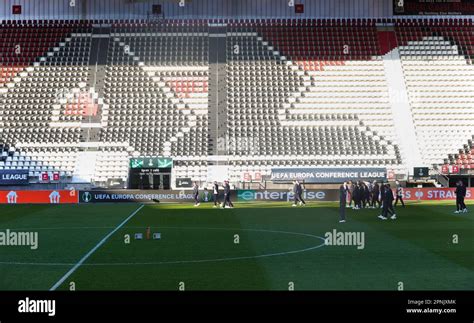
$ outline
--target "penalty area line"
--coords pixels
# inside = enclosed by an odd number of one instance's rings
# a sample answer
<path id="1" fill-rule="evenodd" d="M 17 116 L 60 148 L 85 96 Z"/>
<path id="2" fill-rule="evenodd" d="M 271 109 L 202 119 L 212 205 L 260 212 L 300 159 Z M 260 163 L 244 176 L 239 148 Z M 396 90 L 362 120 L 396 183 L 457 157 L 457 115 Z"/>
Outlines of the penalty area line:
<path id="1" fill-rule="evenodd" d="M 100 241 L 86 254 L 61 278 L 50 288 L 50 291 L 54 291 L 69 277 L 99 248 L 116 232 L 121 228 L 134 216 L 145 206 L 143 204 L 131 214 Z"/>

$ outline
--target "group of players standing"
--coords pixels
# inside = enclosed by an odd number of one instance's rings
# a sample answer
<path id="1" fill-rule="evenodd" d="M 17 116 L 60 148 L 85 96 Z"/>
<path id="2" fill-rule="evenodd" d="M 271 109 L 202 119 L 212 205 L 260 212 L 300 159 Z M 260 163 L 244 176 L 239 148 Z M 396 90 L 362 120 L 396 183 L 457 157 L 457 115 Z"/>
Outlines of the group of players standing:
<path id="1" fill-rule="evenodd" d="M 234 206 L 230 199 L 231 189 L 230 185 L 228 180 L 225 180 L 223 184 L 224 194 L 224 200 L 222 204 L 221 205 L 220 198 L 220 190 L 217 181 L 214 181 L 212 189 L 213 193 L 214 208 L 219 206 L 222 208 L 233 208 Z M 198 206 L 200 205 L 199 196 L 199 185 L 196 181 L 193 184 L 193 190 L 194 206 Z"/>
<path id="2" fill-rule="evenodd" d="M 394 197 L 389 183 L 379 185 L 375 180 L 373 183 L 360 181 L 355 183 L 349 182 L 347 185 L 347 192 L 349 203 L 349 207 L 352 207 L 352 203 L 354 203 L 353 209 L 372 208 L 381 207 L 386 197 L 391 198 L 393 202 Z M 397 180 L 396 185 L 396 190 L 395 207 L 400 200 L 403 207 L 405 206 L 403 199 L 403 188 Z M 384 195 L 387 191 L 388 196 Z"/>
<path id="3" fill-rule="evenodd" d="M 360 181 L 354 183 L 350 181 L 342 184 L 339 189 L 340 201 L 340 221 L 341 223 L 345 222 L 345 211 L 346 207 L 353 208 L 355 211 L 363 208 L 382 208 L 382 213 L 377 217 L 380 219 L 385 220 L 389 218 L 393 220 L 397 218 L 394 208 L 397 204 L 399 200 L 404 208 L 405 206 L 403 199 L 403 188 L 397 180 L 396 185 L 396 199 L 389 183 L 381 184 L 380 185 L 375 181 L 372 183 L 368 183 Z M 349 201 L 349 205 L 347 205 L 347 201 Z M 351 206 L 353 202 L 355 206 Z M 392 203 L 395 199 L 395 204 Z"/>
<path id="4" fill-rule="evenodd" d="M 382 213 L 377 217 L 385 221 L 390 215 L 390 219 L 396 220 L 396 214 L 394 208 L 397 204 L 399 200 L 404 208 L 405 204 L 403 200 L 403 188 L 397 180 L 396 185 L 396 199 L 394 195 L 389 183 L 379 185 L 375 180 L 373 183 L 360 181 L 354 183 L 350 181 L 342 184 L 340 188 L 340 221 L 341 223 L 345 222 L 345 210 L 347 201 L 349 201 L 349 205 L 347 207 L 357 210 L 364 208 L 382 208 Z M 301 183 L 296 179 L 293 183 L 293 191 L 294 201 L 292 205 L 295 208 L 298 204 L 301 206 L 305 206 L 306 204 L 302 197 L 302 194 L 304 189 Z M 351 206 L 353 202 L 355 206 Z M 392 203 L 395 199 L 395 204 Z"/>
<path id="5" fill-rule="evenodd" d="M 339 189 L 340 215 L 340 223 L 345 222 L 345 211 L 346 207 L 356 210 L 367 208 L 382 208 L 382 212 L 378 217 L 379 219 L 386 220 L 390 217 L 393 221 L 397 218 L 394 207 L 400 200 L 402 207 L 406 207 L 403 198 L 403 189 L 400 183 L 396 180 L 396 186 L 395 197 L 389 183 L 382 183 L 380 184 L 375 181 L 373 183 L 360 181 L 356 182 L 349 181 L 343 183 Z M 215 180 L 212 187 L 213 195 L 214 207 L 229 208 L 233 208 L 233 204 L 230 199 L 231 189 L 228 179 L 223 183 L 224 195 L 224 200 L 221 205 L 219 186 Z M 456 183 L 456 203 L 457 209 L 454 213 L 467 213 L 468 211 L 464 202 L 466 194 L 466 188 L 461 180 Z M 298 205 L 305 206 L 306 204 L 302 197 L 304 189 L 303 185 L 298 180 L 294 180 L 292 189 L 294 198 L 293 207 Z M 193 182 L 193 188 L 194 206 L 200 206 L 199 195 L 199 186 L 197 182 Z"/>

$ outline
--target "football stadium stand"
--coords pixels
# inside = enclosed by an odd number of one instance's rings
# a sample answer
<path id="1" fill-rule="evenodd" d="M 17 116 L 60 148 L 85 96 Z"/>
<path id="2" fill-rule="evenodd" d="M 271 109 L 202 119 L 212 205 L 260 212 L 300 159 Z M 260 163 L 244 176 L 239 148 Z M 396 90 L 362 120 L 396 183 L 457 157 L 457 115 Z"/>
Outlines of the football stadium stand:
<path id="1" fill-rule="evenodd" d="M 32 180 L 39 178 L 43 172 L 57 172 L 67 181 L 106 184 L 112 180 L 127 181 L 130 157 L 164 156 L 173 158 L 173 176 L 206 182 L 209 167 L 218 164 L 228 166 L 228 178 L 238 182 L 243 171 L 250 171 L 268 175 L 274 166 L 306 167 L 311 166 L 383 166 L 402 173 L 415 166 L 423 165 L 436 168 L 446 165 L 474 168 L 474 64 L 474 27 L 471 19 L 424 18 L 420 19 L 302 19 L 155 20 L 117 20 L 104 22 L 55 20 L 3 21 L 0 31 L 0 169 L 27 169 Z"/>

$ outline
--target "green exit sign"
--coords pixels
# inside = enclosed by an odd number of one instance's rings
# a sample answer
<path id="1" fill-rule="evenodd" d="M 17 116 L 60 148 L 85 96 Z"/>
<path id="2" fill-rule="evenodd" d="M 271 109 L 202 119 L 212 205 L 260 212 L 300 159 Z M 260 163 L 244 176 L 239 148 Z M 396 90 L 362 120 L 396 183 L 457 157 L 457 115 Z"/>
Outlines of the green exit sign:
<path id="1" fill-rule="evenodd" d="M 146 158 L 141 157 L 137 158 L 131 158 L 130 161 L 130 168 L 134 169 L 153 168 L 171 168 L 173 163 L 171 158 L 159 157 L 154 157 Z"/>

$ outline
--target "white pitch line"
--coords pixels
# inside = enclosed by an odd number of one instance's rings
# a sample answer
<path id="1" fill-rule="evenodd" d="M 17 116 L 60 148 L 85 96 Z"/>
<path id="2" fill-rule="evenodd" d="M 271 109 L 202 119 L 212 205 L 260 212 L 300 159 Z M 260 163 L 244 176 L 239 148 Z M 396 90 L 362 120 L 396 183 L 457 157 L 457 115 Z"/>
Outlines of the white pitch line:
<path id="1" fill-rule="evenodd" d="M 307 233 L 258 229 L 229 228 L 205 227 L 192 227 L 160 226 L 161 229 L 170 229 L 213 230 L 225 230 L 240 231 L 261 232 L 296 235 L 305 236 L 322 240 L 322 244 L 302 249 L 280 252 L 250 256 L 216 258 L 210 259 L 180 260 L 153 262 L 109 263 L 85 263 L 81 266 L 125 266 L 148 265 L 163 265 L 176 264 L 199 263 L 216 262 L 240 260 L 253 259 L 277 256 L 300 253 L 310 251 L 325 246 L 325 238 L 315 235 Z M 0 262 L 0 265 L 15 265 L 38 266 L 67 266 L 74 265 L 74 263 L 43 263 L 21 262 Z M 127 226 L 126 229 L 137 228 L 142 228 L 144 227 Z M 96 228 L 105 228 L 103 227 L 89 227 L 89 229 Z M 159 227 L 150 227 L 154 229 Z"/>
<path id="2" fill-rule="evenodd" d="M 71 275 L 91 256 L 94 252 L 104 244 L 107 240 L 111 236 L 123 226 L 134 216 L 145 206 L 143 204 L 137 209 L 113 230 L 107 235 L 97 244 L 85 255 L 59 280 L 50 288 L 50 292 L 55 290 Z"/>

